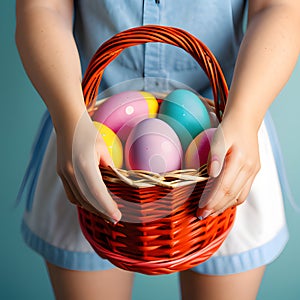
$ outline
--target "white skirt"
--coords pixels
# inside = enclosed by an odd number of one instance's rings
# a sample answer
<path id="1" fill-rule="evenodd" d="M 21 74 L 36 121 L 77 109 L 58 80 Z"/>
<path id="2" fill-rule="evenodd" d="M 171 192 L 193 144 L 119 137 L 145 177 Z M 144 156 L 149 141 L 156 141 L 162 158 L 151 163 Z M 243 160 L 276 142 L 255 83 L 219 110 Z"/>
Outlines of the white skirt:
<path id="1" fill-rule="evenodd" d="M 67 200 L 60 178 L 56 175 L 56 137 L 48 114 L 43 123 L 44 130 L 40 132 L 33 154 L 45 147 L 45 153 L 33 156 L 31 163 L 24 179 L 24 184 L 19 196 L 27 198 L 27 203 L 22 224 L 22 234 L 26 243 L 48 261 L 63 268 L 78 270 L 104 270 L 114 267 L 110 262 L 99 257 L 94 251 L 81 232 L 76 207 Z M 229 235 L 218 251 L 208 260 L 192 270 L 206 274 L 226 275 L 246 271 L 272 262 L 283 251 L 288 239 L 288 231 L 286 225 L 283 200 L 282 184 L 278 175 L 285 170 L 279 170 L 274 157 L 274 144 L 267 129 L 265 121 L 259 131 L 259 144 L 261 163 L 261 168 L 255 179 L 251 191 L 247 200 L 237 208 L 237 213 L 234 225 Z M 25 187 L 27 193 L 23 192 Z"/>

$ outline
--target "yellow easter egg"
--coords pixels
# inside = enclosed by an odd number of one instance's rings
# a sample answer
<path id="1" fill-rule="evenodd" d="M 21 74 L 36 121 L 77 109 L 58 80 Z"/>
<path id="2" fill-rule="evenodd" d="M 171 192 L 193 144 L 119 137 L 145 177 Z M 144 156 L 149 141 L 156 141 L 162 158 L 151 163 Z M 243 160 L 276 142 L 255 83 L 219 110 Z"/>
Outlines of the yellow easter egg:
<path id="1" fill-rule="evenodd" d="M 106 145 L 115 165 L 115 167 L 120 168 L 122 167 L 123 163 L 123 147 L 121 142 L 117 135 L 113 132 L 110 128 L 103 124 L 95 121 L 93 121 L 93 122 L 95 126 L 98 130 L 102 137 Z"/>
<path id="2" fill-rule="evenodd" d="M 157 100 L 151 93 L 143 91 L 138 92 L 142 95 L 146 101 L 147 105 L 148 105 L 149 115 L 150 118 L 155 117 L 157 113 L 158 109 L 158 104 Z"/>

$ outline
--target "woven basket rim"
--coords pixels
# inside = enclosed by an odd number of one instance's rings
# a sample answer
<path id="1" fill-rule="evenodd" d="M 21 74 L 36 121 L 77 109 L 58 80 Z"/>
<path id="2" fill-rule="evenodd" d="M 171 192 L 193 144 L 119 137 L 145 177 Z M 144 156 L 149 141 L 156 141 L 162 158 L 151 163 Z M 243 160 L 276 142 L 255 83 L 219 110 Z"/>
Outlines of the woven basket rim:
<path id="1" fill-rule="evenodd" d="M 205 165 L 198 169 L 188 169 L 176 170 L 160 174 L 154 172 L 142 170 L 135 170 L 119 169 L 112 166 L 100 168 L 102 175 L 103 179 L 110 182 L 119 183 L 124 183 L 135 188 L 147 188 L 157 186 L 165 187 L 171 189 L 180 187 L 201 182 L 207 181 L 209 178 L 206 171 L 206 165 Z"/>

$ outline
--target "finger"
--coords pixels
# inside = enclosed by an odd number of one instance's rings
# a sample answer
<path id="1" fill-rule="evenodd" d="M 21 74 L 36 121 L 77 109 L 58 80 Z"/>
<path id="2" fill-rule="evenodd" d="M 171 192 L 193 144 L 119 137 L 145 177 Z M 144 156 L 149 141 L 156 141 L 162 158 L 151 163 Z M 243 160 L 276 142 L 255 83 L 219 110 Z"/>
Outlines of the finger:
<path id="1" fill-rule="evenodd" d="M 208 170 L 209 176 L 216 178 L 221 172 L 224 162 L 228 150 L 225 145 L 225 141 L 224 136 L 222 132 L 221 126 L 219 126 L 215 133 L 210 146 L 210 153 L 208 161 Z"/>
<path id="2" fill-rule="evenodd" d="M 227 155 L 222 172 L 217 179 L 216 178 L 210 193 L 206 199 L 201 199 L 197 213 L 198 218 L 201 219 L 205 218 L 209 215 L 213 214 L 217 211 L 223 210 L 228 204 L 235 200 L 250 178 L 253 180 L 253 176 L 251 176 L 252 173 L 249 168 L 245 166 L 242 162 L 240 155 L 233 149 Z"/>
<path id="3" fill-rule="evenodd" d="M 101 174 L 99 168 L 99 161 L 101 158 L 101 153 L 97 146 L 98 145 L 102 150 L 104 142 L 98 131 L 92 122 L 86 111 L 85 111 L 79 121 L 74 132 L 72 148 L 72 163 L 75 175 L 75 181 L 78 185 L 81 192 L 91 205 L 100 212 L 106 215 L 117 222 L 121 217 L 121 213 L 118 208 L 116 203 L 114 202 L 102 180 Z"/>
<path id="4" fill-rule="evenodd" d="M 85 202 L 87 202 L 84 198 L 82 194 L 81 195 L 80 190 L 75 182 L 76 182 L 75 176 L 74 176 L 72 171 L 69 170 L 68 173 L 60 175 L 60 178 L 64 187 L 64 189 L 68 199 L 74 204 L 79 206 L 86 207 Z M 94 207 L 93 210 L 94 211 L 95 211 Z"/>
<path id="5" fill-rule="evenodd" d="M 248 182 L 246 183 L 239 196 L 239 198 L 242 204 L 246 200 L 249 194 L 253 183 L 255 178 L 255 176 L 251 177 L 253 178 L 250 178 Z M 238 205 L 240 204 L 239 202 Z"/>
<path id="6" fill-rule="evenodd" d="M 217 211 L 216 211 L 209 216 L 215 217 L 227 210 L 229 208 L 234 207 L 238 205 L 237 203 L 239 202 L 239 198 L 235 199 L 225 207 Z"/>
<path id="7" fill-rule="evenodd" d="M 119 221 L 121 218 L 121 213 L 118 208 L 117 205 L 109 193 L 102 179 L 102 177 L 96 161 L 92 160 L 87 160 L 89 161 L 85 161 L 85 165 L 82 165 L 80 168 L 76 167 L 75 169 L 75 173 L 78 184 L 81 190 L 84 195 L 93 206 L 100 212 L 106 215 L 116 221 Z"/>
<path id="8" fill-rule="evenodd" d="M 211 209 L 217 205 L 221 201 L 228 201 L 228 199 L 233 199 L 236 195 L 236 191 L 232 190 L 233 188 L 233 184 L 237 179 L 241 170 L 241 165 L 237 157 L 234 152 L 235 151 L 230 150 L 227 154 L 225 161 L 223 165 L 223 169 L 219 176 L 213 180 L 213 183 L 210 191 L 199 203 L 200 208 L 206 207 L 206 209 Z"/>
<path id="9" fill-rule="evenodd" d="M 72 174 L 74 175 L 74 171 L 72 165 L 73 164 L 67 163 L 63 166 L 65 167 L 61 167 L 61 165 L 58 161 L 57 166 L 57 173 L 62 183 L 67 197 L 70 202 L 77 205 L 80 204 L 79 200 L 80 198 L 76 192 L 76 190 L 72 185 L 72 180 L 68 180 L 69 177 L 73 175 Z"/>
<path id="10" fill-rule="evenodd" d="M 96 138 L 96 142 L 95 149 L 97 158 L 96 159 L 99 163 L 102 166 L 106 167 L 110 166 L 114 166 L 114 163 L 109 151 L 105 142 L 99 133 L 98 133 Z"/>
<path id="11" fill-rule="evenodd" d="M 232 207 L 240 205 L 245 202 L 250 191 L 253 181 L 252 179 L 249 179 L 245 186 L 245 187 L 236 198 L 231 201 L 232 202 L 226 205 L 226 206 L 212 214 L 210 215 L 212 216 L 216 216 L 223 212 L 227 209 L 231 207 Z"/>
<path id="12" fill-rule="evenodd" d="M 99 215 L 99 214 L 104 218 L 113 223 L 116 223 L 116 221 L 110 218 L 106 215 L 100 212 L 95 207 L 90 204 L 81 192 L 79 187 L 76 182 L 75 176 L 70 176 L 70 174 L 67 175 L 69 176 L 63 177 L 65 176 L 60 176 L 62 182 L 64 187 L 64 189 L 68 199 L 70 200 L 70 202 L 87 210 L 95 214 Z"/>
<path id="13" fill-rule="evenodd" d="M 218 202 L 214 205 L 210 203 L 207 205 L 210 210 L 214 211 L 218 211 L 223 209 L 228 206 L 228 203 L 233 202 L 237 200 L 236 205 L 240 204 L 246 200 L 246 197 L 241 197 L 241 194 L 243 190 L 245 190 L 246 185 L 248 187 L 250 182 L 250 188 L 253 181 L 254 176 L 251 171 L 250 172 L 247 168 L 243 167 L 237 175 L 233 182 L 232 182 L 230 187 L 229 190 L 224 191 L 224 197 L 222 193 L 220 195 L 219 202 Z M 225 185 L 226 187 L 226 182 Z"/>
<path id="14" fill-rule="evenodd" d="M 76 182 L 75 176 L 69 176 L 64 179 L 69 189 L 73 196 L 73 199 L 75 200 L 71 201 L 71 202 L 91 212 L 96 213 L 98 212 L 87 200 L 81 192 L 79 187 Z"/>
<path id="15" fill-rule="evenodd" d="M 62 176 L 60 176 L 60 178 L 62 182 L 64 189 L 64 190 L 69 201 L 74 204 L 76 205 L 80 204 L 78 202 L 78 197 L 75 196 L 67 180 Z"/>

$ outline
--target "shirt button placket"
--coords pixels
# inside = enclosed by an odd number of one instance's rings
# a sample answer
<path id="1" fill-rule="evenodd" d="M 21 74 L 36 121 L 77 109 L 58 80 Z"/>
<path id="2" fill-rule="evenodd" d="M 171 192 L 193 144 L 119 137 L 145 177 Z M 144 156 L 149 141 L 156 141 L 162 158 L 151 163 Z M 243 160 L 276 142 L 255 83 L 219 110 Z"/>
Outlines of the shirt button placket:
<path id="1" fill-rule="evenodd" d="M 149 91 L 158 89 L 160 84 L 160 80 L 155 80 L 155 78 L 165 77 L 162 70 L 160 58 L 162 54 L 161 51 L 161 44 L 157 43 L 147 43 L 145 46 L 144 70 L 145 82 L 145 90 Z M 160 24 L 160 11 L 162 8 L 159 0 L 144 0 L 143 23 L 143 25 L 156 24 Z"/>

